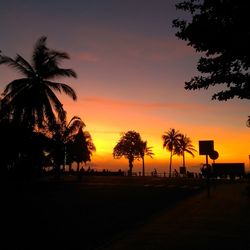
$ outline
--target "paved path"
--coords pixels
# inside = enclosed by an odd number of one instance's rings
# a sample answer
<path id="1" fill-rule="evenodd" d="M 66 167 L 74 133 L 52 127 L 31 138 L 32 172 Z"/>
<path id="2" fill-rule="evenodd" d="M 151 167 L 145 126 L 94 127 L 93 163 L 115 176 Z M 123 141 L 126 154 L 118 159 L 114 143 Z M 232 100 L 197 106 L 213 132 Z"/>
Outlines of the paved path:
<path id="1" fill-rule="evenodd" d="M 200 194 L 194 197 L 189 198 L 179 204 L 174 208 L 158 215 L 149 222 L 136 229 L 121 236 L 121 238 L 111 243 L 102 249 L 109 250 L 129 250 L 133 249 L 140 250 L 174 250 L 179 249 L 204 250 L 211 249 L 215 250 L 220 249 L 250 250 L 250 198 L 246 193 L 246 184 L 242 183 L 236 183 L 232 184 L 225 184 L 211 188 L 211 197 L 209 199 L 206 192 Z"/>

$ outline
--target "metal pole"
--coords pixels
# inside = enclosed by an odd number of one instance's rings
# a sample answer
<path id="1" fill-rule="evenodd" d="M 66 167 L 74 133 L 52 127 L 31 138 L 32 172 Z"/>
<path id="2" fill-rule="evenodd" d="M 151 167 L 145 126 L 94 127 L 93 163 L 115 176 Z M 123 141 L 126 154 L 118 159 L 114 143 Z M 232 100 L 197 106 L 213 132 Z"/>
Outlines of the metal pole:
<path id="1" fill-rule="evenodd" d="M 210 171 L 208 163 L 208 155 L 206 155 L 206 162 L 207 176 L 206 175 L 207 181 L 207 196 L 210 197 Z"/>
<path id="2" fill-rule="evenodd" d="M 250 154 L 249 156 L 249 169 L 250 167 Z"/>

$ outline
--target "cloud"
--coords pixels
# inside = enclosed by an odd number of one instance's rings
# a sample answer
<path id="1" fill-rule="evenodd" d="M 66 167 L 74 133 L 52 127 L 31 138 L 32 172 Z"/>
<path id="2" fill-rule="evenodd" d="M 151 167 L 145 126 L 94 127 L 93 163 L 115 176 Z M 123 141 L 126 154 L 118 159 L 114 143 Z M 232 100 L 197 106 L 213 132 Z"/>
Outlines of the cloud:
<path id="1" fill-rule="evenodd" d="M 93 62 L 92 63 L 100 61 L 100 58 L 95 54 L 91 52 L 82 52 L 80 53 L 76 56 L 78 60 L 79 59 L 81 61 L 89 62 Z"/>
<path id="2" fill-rule="evenodd" d="M 187 46 L 184 42 L 176 39 L 170 38 L 145 38 L 141 37 L 138 39 L 138 43 L 128 43 L 127 47 L 126 48 L 129 55 L 146 60 L 155 61 L 155 62 L 160 61 L 170 61 L 177 60 L 194 55 L 194 52 L 192 48 Z"/>
<path id="3" fill-rule="evenodd" d="M 168 109 L 179 110 L 183 111 L 188 110 L 205 111 L 203 110 L 209 109 L 209 107 L 205 105 L 197 104 L 172 102 L 149 102 L 131 101 L 123 100 L 111 99 L 99 97 L 91 96 L 93 97 L 88 97 L 84 98 L 84 101 L 89 103 L 96 104 L 104 106 L 112 106 L 113 108 L 118 107 L 129 108 L 133 107 L 135 110 L 135 108 L 156 109 Z"/>
<path id="4" fill-rule="evenodd" d="M 85 37 L 79 37 L 76 46 L 77 47 L 81 48 L 82 44 L 92 51 L 81 52 L 78 56 L 82 61 L 95 62 L 100 60 L 100 56 L 108 61 L 112 58 L 115 60 L 143 60 L 157 62 L 171 62 L 174 60 L 179 60 L 186 57 L 194 56 L 195 53 L 193 49 L 184 42 L 174 37 L 164 36 L 160 36 L 151 37 L 138 33 L 108 29 L 101 29 L 99 26 L 91 29 L 85 27 L 84 31 Z"/>

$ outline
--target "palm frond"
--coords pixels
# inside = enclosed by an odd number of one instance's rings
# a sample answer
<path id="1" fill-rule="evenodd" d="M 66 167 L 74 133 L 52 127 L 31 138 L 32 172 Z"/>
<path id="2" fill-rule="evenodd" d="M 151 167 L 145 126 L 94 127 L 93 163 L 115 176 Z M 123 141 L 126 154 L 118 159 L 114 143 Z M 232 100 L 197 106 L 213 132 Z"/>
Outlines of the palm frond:
<path id="1" fill-rule="evenodd" d="M 48 97 L 46 96 L 47 97 L 43 99 L 44 107 L 44 113 L 47 121 L 46 121 L 48 125 L 49 128 L 50 126 L 50 128 L 56 124 L 56 120 L 55 115 L 52 108 L 51 103 Z"/>
<path id="2" fill-rule="evenodd" d="M 43 77 L 47 79 L 53 79 L 57 77 L 72 77 L 77 78 L 77 75 L 75 71 L 71 69 L 63 69 L 56 66 L 58 65 L 48 65 L 48 69 L 47 71 L 43 73 Z"/>
<path id="3" fill-rule="evenodd" d="M 11 96 L 13 96 L 19 93 L 23 88 L 27 87 L 27 82 L 28 84 L 30 83 L 30 79 L 28 78 L 20 78 L 22 79 L 17 79 L 13 81 L 8 84 L 7 85 L 4 90 L 2 94 L 3 97 L 4 95 L 4 97 L 9 94 L 11 94 Z"/>
<path id="4" fill-rule="evenodd" d="M 47 38 L 46 36 L 41 36 L 37 41 L 35 45 L 35 49 L 38 48 L 45 47 L 46 46 L 46 42 Z"/>
<path id="5" fill-rule="evenodd" d="M 77 96 L 76 93 L 73 88 L 72 88 L 66 84 L 61 83 L 61 87 L 65 94 L 66 94 L 72 98 L 73 100 L 77 100 Z"/>
<path id="6" fill-rule="evenodd" d="M 28 61 L 24 59 L 21 55 L 17 54 L 16 59 L 15 59 L 17 63 L 18 63 L 22 66 L 27 69 L 27 72 L 29 72 L 29 76 L 31 77 L 34 76 L 35 73 L 33 68 Z"/>
<path id="7" fill-rule="evenodd" d="M 49 49 L 46 47 L 46 43 L 47 37 L 43 36 L 40 38 L 39 38 L 34 47 L 34 50 L 32 56 L 33 66 L 37 72 L 38 71 L 40 70 L 38 69 L 42 69 L 45 61 L 48 59 L 48 53 Z"/>
<path id="8" fill-rule="evenodd" d="M 46 80 L 42 81 L 49 87 L 52 89 L 57 91 L 61 93 L 61 83 L 48 81 Z"/>
<path id="9" fill-rule="evenodd" d="M 67 127 L 65 133 L 66 131 L 67 136 L 72 136 L 77 133 L 78 133 L 80 129 L 82 129 L 85 125 L 82 120 L 76 119 L 75 120 L 71 120 L 73 121 L 69 123 Z"/>
<path id="10" fill-rule="evenodd" d="M 193 152 L 191 151 L 196 151 L 196 150 L 192 148 L 193 149 L 189 148 L 190 149 L 187 149 L 184 151 L 188 153 L 194 157 L 195 156 Z"/>
<path id="11" fill-rule="evenodd" d="M 76 92 L 75 92 L 73 88 L 72 88 L 66 84 L 61 83 L 57 82 L 48 81 L 44 81 L 44 82 L 48 87 L 57 91 L 61 93 L 62 90 L 66 95 L 70 96 L 73 100 L 76 100 L 77 98 Z"/>
<path id="12" fill-rule="evenodd" d="M 4 64 L 13 68 L 22 74 L 26 76 L 26 78 L 17 79 L 9 83 L 5 88 L 2 94 L 3 97 L 0 102 L 0 114 L 4 117 L 8 116 L 18 121 L 26 120 L 27 124 L 40 127 L 44 124 L 49 124 L 50 128 L 58 120 L 62 124 L 66 119 L 66 113 L 61 102 L 59 100 L 54 92 L 63 92 L 74 100 L 78 99 L 76 93 L 72 88 L 65 84 L 61 83 L 48 81 L 47 79 L 63 76 L 64 77 L 77 77 L 76 73 L 71 69 L 63 69 L 58 66 L 63 59 L 69 59 L 69 55 L 66 53 L 49 49 L 46 45 L 47 36 L 42 36 L 36 42 L 32 56 L 32 65 L 20 55 L 18 53 L 14 59 L 10 57 L 0 54 L 0 64 Z M 78 121 L 74 124 L 82 128 L 85 124 Z"/>
<path id="13" fill-rule="evenodd" d="M 29 77 L 30 76 L 30 72 L 22 65 L 16 60 L 13 59 L 7 56 L 1 55 L 0 56 L 0 64 L 5 64 L 15 69 L 22 74 Z"/>
<path id="14" fill-rule="evenodd" d="M 58 115 L 58 119 L 61 121 L 65 120 L 66 114 L 65 109 L 64 111 L 63 106 L 62 104 L 52 90 L 48 87 L 47 89 L 46 87 L 46 91 L 48 96 L 53 109 L 55 110 Z"/>
<path id="15" fill-rule="evenodd" d="M 179 155 L 183 155 L 184 152 L 186 152 L 190 154 L 194 157 L 193 151 L 194 152 L 196 152 L 196 150 L 192 144 L 192 142 L 190 138 L 185 135 L 181 134 L 180 137 L 180 139 L 176 145 L 174 151 L 175 154 Z"/>
<path id="16" fill-rule="evenodd" d="M 62 52 L 54 50 L 50 50 L 50 58 L 58 61 L 57 62 L 61 61 L 60 60 L 66 59 L 70 59 L 70 55 L 69 57 L 68 53 L 64 52 Z"/>

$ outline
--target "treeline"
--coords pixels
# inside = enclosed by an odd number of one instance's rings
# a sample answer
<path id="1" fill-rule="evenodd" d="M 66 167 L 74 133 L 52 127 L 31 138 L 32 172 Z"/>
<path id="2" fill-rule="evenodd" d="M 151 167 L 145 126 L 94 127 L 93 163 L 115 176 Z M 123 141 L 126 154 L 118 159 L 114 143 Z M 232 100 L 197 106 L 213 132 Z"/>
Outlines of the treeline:
<path id="1" fill-rule="evenodd" d="M 41 37 L 35 45 L 32 56 L 31 63 L 18 54 L 13 58 L 4 55 L 0 53 L 0 64 L 7 65 L 21 74 L 21 78 L 14 80 L 7 84 L 1 96 L 0 103 L 0 143 L 1 149 L 0 166 L 1 176 L 33 178 L 42 174 L 44 167 L 49 166 L 53 166 L 53 174 L 59 179 L 61 171 L 65 169 L 67 164 L 70 172 L 72 168 L 72 164 L 76 161 L 78 173 L 80 170 L 80 164 L 91 161 L 92 154 L 96 149 L 91 136 L 89 132 L 85 131 L 85 124 L 80 117 L 74 116 L 69 122 L 67 119 L 67 114 L 56 94 L 62 92 L 67 95 L 73 100 L 77 101 L 77 94 L 69 85 L 55 80 L 60 77 L 71 77 L 76 78 L 78 74 L 73 70 L 60 67 L 62 61 L 70 58 L 67 53 L 48 48 L 46 42 L 46 37 Z M 128 159 L 129 165 L 128 175 L 132 175 L 133 164 L 135 159 L 142 159 L 142 175 L 145 176 L 145 156 L 153 157 L 152 147 L 149 147 L 147 141 L 142 139 L 139 133 L 134 131 L 129 131 L 123 134 L 113 150 L 113 157 L 117 159 L 124 157 Z M 190 153 L 193 157 L 194 148 L 189 137 L 173 129 L 171 129 L 162 135 L 163 145 L 170 153 L 170 157 L 169 176 L 171 177 L 172 158 L 174 154 L 183 156 L 183 165 L 185 168 L 185 153 Z"/>
<path id="2" fill-rule="evenodd" d="M 145 176 L 145 156 L 153 157 L 154 153 L 152 151 L 152 147 L 147 147 L 147 141 L 143 141 L 139 133 L 135 131 L 130 131 L 123 133 L 116 146 L 114 147 L 113 152 L 113 156 L 115 159 L 119 159 L 124 156 L 129 162 L 129 166 L 128 175 L 132 175 L 133 164 L 135 159 L 142 160 L 142 175 Z M 194 147 L 190 138 L 176 130 L 172 128 L 165 132 L 162 136 L 163 144 L 163 148 L 170 152 L 169 175 L 171 178 L 172 170 L 172 157 L 175 155 L 182 156 L 183 160 L 183 167 L 186 168 L 185 159 L 185 152 L 193 156 L 196 151 Z"/>
<path id="3" fill-rule="evenodd" d="M 61 166 L 65 167 L 67 163 L 70 167 L 74 161 L 78 164 L 78 169 L 81 162 L 86 162 L 91 160 L 91 155 L 95 150 L 95 146 L 89 133 L 84 130 L 85 125 L 80 117 L 74 116 L 68 123 L 66 113 L 62 104 L 55 93 L 64 93 L 74 100 L 76 100 L 77 96 L 74 90 L 66 84 L 54 80 L 59 77 L 77 77 L 76 73 L 71 69 L 65 69 L 60 67 L 61 61 L 70 58 L 67 53 L 47 48 L 46 37 L 41 37 L 35 45 L 32 57 L 31 64 L 18 54 L 13 58 L 0 54 L 0 63 L 9 66 L 21 74 L 21 78 L 11 81 L 4 89 L 0 103 L 0 127 L 1 149 L 0 166 L 1 176 L 21 177 L 30 178 L 40 175 L 44 166 L 53 165 L 54 172 L 56 177 L 60 177 Z"/>

